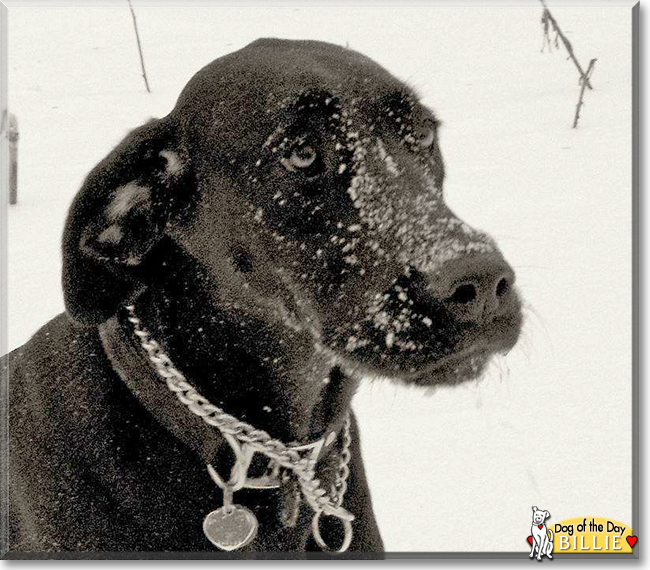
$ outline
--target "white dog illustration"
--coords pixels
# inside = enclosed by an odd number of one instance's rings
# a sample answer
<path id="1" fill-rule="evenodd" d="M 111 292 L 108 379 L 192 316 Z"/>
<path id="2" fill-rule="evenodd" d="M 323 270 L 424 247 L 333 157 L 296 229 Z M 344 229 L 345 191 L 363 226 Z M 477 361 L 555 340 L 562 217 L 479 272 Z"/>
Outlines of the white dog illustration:
<path id="1" fill-rule="evenodd" d="M 553 540 L 553 531 L 547 529 L 544 521 L 551 515 L 547 510 L 538 510 L 536 506 L 533 506 L 533 521 L 531 531 L 533 539 L 531 551 L 529 557 L 532 559 L 537 549 L 537 560 L 541 560 L 541 556 L 545 555 L 552 560 Z"/>

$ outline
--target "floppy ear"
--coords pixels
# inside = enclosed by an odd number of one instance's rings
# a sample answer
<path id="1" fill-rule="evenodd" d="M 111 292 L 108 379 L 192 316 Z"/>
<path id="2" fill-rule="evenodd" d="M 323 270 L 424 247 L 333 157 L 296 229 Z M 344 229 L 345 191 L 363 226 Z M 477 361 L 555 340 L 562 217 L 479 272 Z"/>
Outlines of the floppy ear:
<path id="1" fill-rule="evenodd" d="M 114 315 L 119 307 L 142 290 L 146 279 L 147 261 L 164 234 L 165 225 L 178 210 L 184 194 L 188 193 L 182 184 L 188 180 L 189 165 L 185 153 L 180 149 L 176 127 L 169 118 L 153 120 L 133 131 L 100 163 L 89 174 L 70 208 L 63 237 L 63 286 L 66 309 L 73 318 L 85 324 L 99 324 Z"/>
<path id="2" fill-rule="evenodd" d="M 545 519 L 550 517 L 550 512 L 546 511 L 545 512 Z"/>

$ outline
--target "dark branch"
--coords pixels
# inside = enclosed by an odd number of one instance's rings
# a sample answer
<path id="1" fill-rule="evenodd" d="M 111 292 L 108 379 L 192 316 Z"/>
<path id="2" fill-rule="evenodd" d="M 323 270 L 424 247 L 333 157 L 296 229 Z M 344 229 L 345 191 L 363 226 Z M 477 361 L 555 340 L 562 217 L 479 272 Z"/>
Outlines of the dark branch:
<path id="1" fill-rule="evenodd" d="M 586 86 L 590 89 L 594 89 L 576 57 L 571 43 L 561 30 L 557 22 L 549 10 L 545 0 L 540 0 L 544 10 L 542 17 L 542 23 L 544 27 L 544 32 L 545 36 L 548 40 L 548 44 L 550 47 L 549 30 L 549 23 L 564 45 L 571 59 L 579 71 L 582 83 L 584 78 L 586 78 Z M 556 46 L 557 44 L 557 37 L 556 39 Z"/>
<path id="2" fill-rule="evenodd" d="M 142 71 L 142 75 L 146 86 L 147 92 L 151 92 L 146 72 L 145 67 L 142 49 L 137 25 L 136 16 L 131 3 L 131 0 L 127 0 L 131 13 L 133 21 L 136 37 L 137 45 L 139 53 Z"/>
<path id="3" fill-rule="evenodd" d="M 578 122 L 579 120 L 581 107 L 583 106 L 583 98 L 586 85 L 587 87 L 588 80 L 592 73 L 596 62 L 596 58 L 590 60 L 590 62 L 585 75 L 581 80 L 581 88 L 579 100 L 577 104 L 573 125 L 573 128 L 577 128 Z"/>

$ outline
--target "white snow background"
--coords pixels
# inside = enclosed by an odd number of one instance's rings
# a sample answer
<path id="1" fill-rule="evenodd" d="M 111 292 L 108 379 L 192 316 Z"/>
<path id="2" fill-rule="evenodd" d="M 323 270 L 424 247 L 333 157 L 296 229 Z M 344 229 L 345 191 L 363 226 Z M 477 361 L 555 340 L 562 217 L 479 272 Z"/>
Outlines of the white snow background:
<path id="1" fill-rule="evenodd" d="M 388 551 L 526 551 L 533 505 L 551 512 L 550 524 L 573 516 L 602 516 L 632 524 L 631 407 L 631 8 L 551 8 L 585 67 L 592 56 L 598 59 L 578 130 L 570 129 L 579 91 L 577 72 L 563 50 L 542 53 L 541 8 L 533 1 L 528 8 L 153 8 L 135 4 L 152 94 L 144 91 L 129 8 L 11 8 L 9 12 L 9 104 L 19 121 L 19 205 L 9 208 L 8 335 L 10 350 L 25 342 L 40 326 L 63 309 L 60 281 L 60 238 L 67 208 L 89 170 L 133 127 L 170 111 L 186 80 L 207 63 L 260 37 L 315 39 L 346 45 L 371 57 L 416 88 L 442 120 L 441 142 L 447 170 L 446 201 L 465 221 L 492 234 L 517 273 L 517 286 L 529 309 L 521 341 L 507 357 L 496 360 L 484 380 L 430 394 L 389 383 L 365 383 L 353 403 L 361 424 L 363 452 L 377 516 Z"/>

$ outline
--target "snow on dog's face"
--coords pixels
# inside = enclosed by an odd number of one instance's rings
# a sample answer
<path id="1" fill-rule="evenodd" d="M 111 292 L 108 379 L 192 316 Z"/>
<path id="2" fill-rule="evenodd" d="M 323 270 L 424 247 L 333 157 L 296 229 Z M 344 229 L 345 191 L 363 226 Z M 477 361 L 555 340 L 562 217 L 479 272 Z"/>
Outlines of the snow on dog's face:
<path id="1" fill-rule="evenodd" d="M 295 331 L 308 331 L 318 348 L 330 353 L 349 372 L 399 378 L 422 384 L 459 381 L 477 376 L 493 353 L 513 347 L 520 329 L 520 305 L 513 288 L 514 276 L 490 237 L 469 227 L 449 210 L 443 199 L 444 168 L 439 146 L 439 123 L 432 113 L 421 105 L 412 91 L 372 61 L 352 51 L 322 43 L 262 40 L 207 67 L 188 85 L 175 111 L 185 129 L 200 192 L 193 237 L 186 244 L 190 251 L 211 251 L 213 277 L 219 284 L 219 300 L 273 314 L 276 321 Z M 203 97 L 202 111 L 189 113 L 189 107 Z M 483 295 L 486 279 L 491 292 Z"/>

